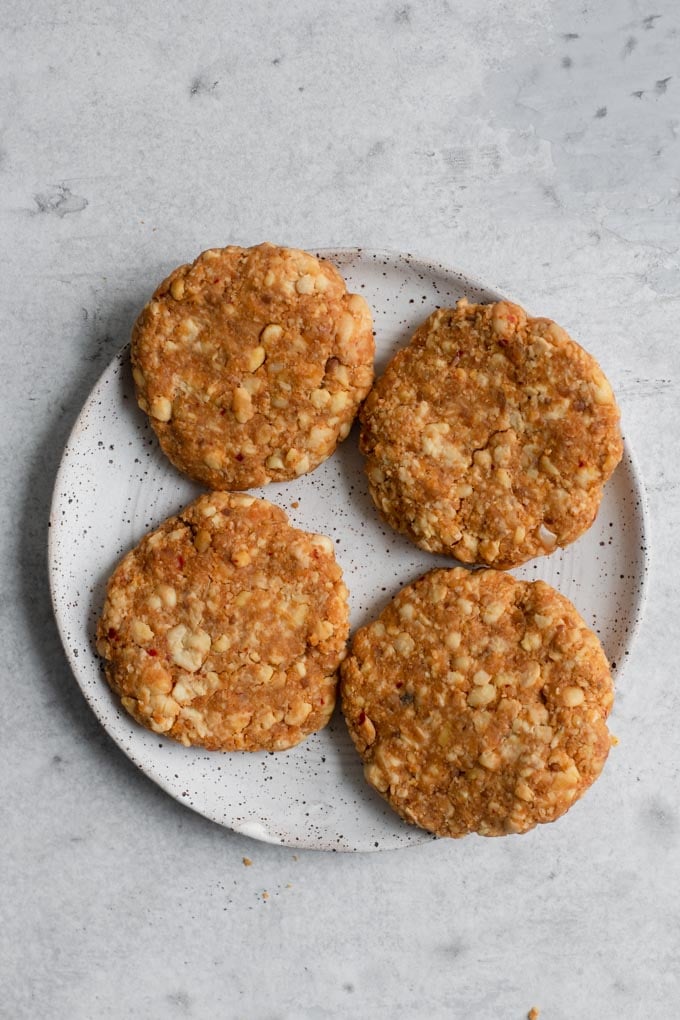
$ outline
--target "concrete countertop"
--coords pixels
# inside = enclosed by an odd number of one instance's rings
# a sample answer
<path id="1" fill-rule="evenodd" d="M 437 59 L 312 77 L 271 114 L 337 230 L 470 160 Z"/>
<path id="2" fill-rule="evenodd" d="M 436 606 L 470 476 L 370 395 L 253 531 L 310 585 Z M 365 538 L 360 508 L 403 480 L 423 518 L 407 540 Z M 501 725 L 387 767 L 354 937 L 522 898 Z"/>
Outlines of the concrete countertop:
<path id="1" fill-rule="evenodd" d="M 215 0 L 117 5 L 6 1 L 0 14 L 0 150 L 2 501 L 0 576 L 3 677 L 1 740 L 0 1016 L 11 1018 L 249 1018 L 287 1020 L 339 1017 L 521 1019 L 536 1005 L 543 1020 L 680 1016 L 680 804 L 678 776 L 680 698 L 672 651 L 679 639 L 680 506 L 677 444 L 680 299 L 678 169 L 680 161 L 680 12 L 671 0 L 587 5 L 571 0 L 360 2 L 221 3 Z M 136 311 L 165 272 L 209 246 L 265 240 L 298 246 L 360 245 L 414 251 L 460 267 L 564 325 L 602 361 L 621 402 L 625 432 L 638 458 L 650 502 L 651 579 L 646 614 L 620 685 L 611 725 L 621 742 L 583 804 L 560 822 L 517 838 L 479 841 L 475 868 L 459 868 L 455 841 L 372 855 L 298 853 L 239 837 L 186 810 L 138 772 L 103 732 L 79 691 L 62 651 L 50 605 L 45 553 L 49 499 L 65 438 L 92 384 L 128 335 Z"/>

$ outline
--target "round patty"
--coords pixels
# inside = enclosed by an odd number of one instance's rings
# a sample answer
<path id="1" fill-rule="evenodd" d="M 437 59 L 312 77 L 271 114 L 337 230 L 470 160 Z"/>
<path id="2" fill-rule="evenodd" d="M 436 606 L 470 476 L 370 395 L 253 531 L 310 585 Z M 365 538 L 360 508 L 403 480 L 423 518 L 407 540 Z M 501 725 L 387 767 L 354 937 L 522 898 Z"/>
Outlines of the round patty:
<path id="1" fill-rule="evenodd" d="M 374 387 L 361 412 L 361 448 L 368 458 L 366 466 L 372 498 L 388 523 L 425 550 L 452 555 L 461 561 L 507 568 L 575 541 L 594 522 L 604 485 L 622 456 L 619 413 L 611 388 L 594 359 L 550 319 L 529 318 L 519 306 L 504 302 L 476 306 L 461 298 L 454 309 L 439 309 L 420 326 L 407 347 L 398 352 Z"/>
<path id="2" fill-rule="evenodd" d="M 374 622 L 358 631 L 342 668 L 342 705 L 350 733 L 364 762 L 366 778 L 403 818 L 439 835 L 457 837 L 473 832 L 489 836 L 522 832 L 560 817 L 583 793 L 601 772 L 611 744 L 606 721 L 614 698 L 609 666 L 599 643 L 570 602 L 544 582 L 520 582 L 504 572 L 489 570 L 472 572 L 459 568 L 433 571 L 402 590 Z"/>
<path id="3" fill-rule="evenodd" d="M 214 492 L 203 496 L 148 535 L 125 556 L 112 575 L 97 633 L 97 649 L 104 660 L 107 679 L 127 710 L 140 724 L 188 745 L 197 744 L 212 750 L 281 750 L 293 746 L 327 723 L 334 709 L 338 666 L 345 653 L 348 625 L 347 593 L 330 538 L 293 529 L 281 508 L 246 495 Z"/>
<path id="4" fill-rule="evenodd" d="M 264 244 L 248 249 L 233 247 L 204 251 L 193 264 L 179 267 L 160 285 L 140 315 L 133 330 L 131 356 L 139 406 L 147 413 L 165 453 L 180 470 L 213 489 L 244 489 L 274 481 L 286 481 L 310 471 L 333 453 L 338 442 L 347 436 L 359 405 L 369 391 L 373 376 L 374 345 L 371 312 L 361 296 L 348 293 L 343 279 L 332 265 L 302 251 Z"/>

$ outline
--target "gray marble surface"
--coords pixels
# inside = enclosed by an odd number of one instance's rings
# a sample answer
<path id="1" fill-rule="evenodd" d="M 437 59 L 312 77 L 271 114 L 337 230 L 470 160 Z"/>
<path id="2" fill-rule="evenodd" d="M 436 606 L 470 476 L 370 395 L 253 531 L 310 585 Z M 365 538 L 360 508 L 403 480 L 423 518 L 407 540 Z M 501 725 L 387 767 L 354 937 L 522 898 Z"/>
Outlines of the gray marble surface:
<path id="1" fill-rule="evenodd" d="M 292 1 L 285 4 L 204 2 L 124 4 L 4 1 L 0 10 L 1 459 L 2 464 L 1 597 L 0 1015 L 9 1018 L 193 1018 L 463 1017 L 520 1020 L 534 1004 L 546 1019 L 680 1016 L 680 698 L 672 652 L 680 640 L 677 600 L 680 508 L 677 438 L 680 299 L 679 246 L 680 16 L 675 0 L 563 0 Z M 135 311 L 164 272 L 208 246 L 266 239 L 303 246 L 352 244 L 413 250 L 464 268 L 566 326 L 601 359 L 620 397 L 626 431 L 644 473 L 651 509 L 651 585 L 645 619 L 620 687 L 612 725 L 621 741 L 598 784 L 575 810 L 555 825 L 516 839 L 479 841 L 475 868 L 459 868 L 455 841 L 377 855 L 298 854 L 238 837 L 179 806 L 135 769 L 100 729 L 69 672 L 51 616 L 45 551 L 49 498 L 65 437 L 93 381 L 127 337 Z"/>

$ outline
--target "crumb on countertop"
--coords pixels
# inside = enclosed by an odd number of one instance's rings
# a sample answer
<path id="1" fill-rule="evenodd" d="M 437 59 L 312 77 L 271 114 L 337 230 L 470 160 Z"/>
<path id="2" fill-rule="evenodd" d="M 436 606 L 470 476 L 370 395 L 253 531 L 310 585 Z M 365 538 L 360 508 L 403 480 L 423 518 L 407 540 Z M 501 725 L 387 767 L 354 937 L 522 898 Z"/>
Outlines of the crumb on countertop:
<path id="1" fill-rule="evenodd" d="M 242 857 L 242 862 L 244 866 L 248 867 L 252 866 L 252 862 L 253 863 L 251 859 L 247 857 Z"/>
<path id="2" fill-rule="evenodd" d="M 527 1015 L 527 1020 L 538 1020 L 540 1014 L 538 1008 L 534 1006 L 529 1011 Z"/>

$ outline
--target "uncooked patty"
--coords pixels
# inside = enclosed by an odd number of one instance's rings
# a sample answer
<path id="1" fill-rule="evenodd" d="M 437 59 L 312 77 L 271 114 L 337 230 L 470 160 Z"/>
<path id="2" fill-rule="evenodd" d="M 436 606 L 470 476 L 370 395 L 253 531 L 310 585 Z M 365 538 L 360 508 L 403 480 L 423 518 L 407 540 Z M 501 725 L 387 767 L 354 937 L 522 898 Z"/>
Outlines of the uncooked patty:
<path id="1" fill-rule="evenodd" d="M 104 659 L 107 679 L 129 713 L 142 725 L 189 745 L 198 744 L 212 750 L 280 750 L 293 746 L 328 723 L 335 703 L 337 668 L 344 655 L 348 628 L 347 591 L 329 538 L 293 529 L 282 509 L 247 495 L 214 492 L 201 497 L 146 537 L 123 558 L 111 577 L 98 630 L 97 649 Z"/>
<path id="2" fill-rule="evenodd" d="M 611 746 L 606 721 L 614 698 L 609 666 L 599 643 L 570 602 L 544 582 L 521 582 L 502 571 L 435 570 L 402 590 L 373 623 L 358 631 L 341 670 L 342 706 L 352 738 L 364 762 L 366 778 L 403 818 L 439 835 L 457 837 L 473 832 L 488 836 L 526 832 L 538 823 L 551 822 L 568 810 L 599 775 Z"/>
<path id="3" fill-rule="evenodd" d="M 407 347 L 398 352 L 373 388 L 361 411 L 361 440 L 372 498 L 388 523 L 424 549 L 453 556 L 462 562 L 510 567 L 574 541 L 593 524 L 602 496 L 603 486 L 622 457 L 619 412 L 610 386 L 595 360 L 550 319 L 528 317 L 521 307 L 505 302 L 476 306 L 461 298 L 454 309 L 439 309 L 420 326 Z"/>
<path id="4" fill-rule="evenodd" d="M 338 442 L 347 436 L 356 413 L 372 382 L 374 347 L 371 312 L 361 296 L 348 293 L 343 279 L 332 265 L 302 251 L 264 244 L 251 248 L 230 247 L 203 252 L 192 265 L 180 266 L 160 285 L 140 315 L 133 330 L 131 355 L 139 405 L 147 414 L 164 451 L 180 470 L 213 489 L 242 489 L 290 479 L 310 471 L 333 453 Z"/>

